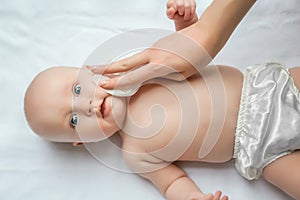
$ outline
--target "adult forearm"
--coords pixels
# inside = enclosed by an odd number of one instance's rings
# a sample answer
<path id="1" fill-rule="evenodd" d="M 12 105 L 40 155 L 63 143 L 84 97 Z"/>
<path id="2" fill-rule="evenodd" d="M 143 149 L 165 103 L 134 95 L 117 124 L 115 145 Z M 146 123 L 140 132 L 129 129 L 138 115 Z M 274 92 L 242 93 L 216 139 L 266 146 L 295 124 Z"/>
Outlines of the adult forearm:
<path id="1" fill-rule="evenodd" d="M 229 38 L 236 27 L 246 14 L 255 2 L 255 0 L 214 0 L 201 16 L 197 23 L 180 31 L 180 32 L 196 41 L 200 45 L 205 49 L 213 59 L 226 43 Z"/>

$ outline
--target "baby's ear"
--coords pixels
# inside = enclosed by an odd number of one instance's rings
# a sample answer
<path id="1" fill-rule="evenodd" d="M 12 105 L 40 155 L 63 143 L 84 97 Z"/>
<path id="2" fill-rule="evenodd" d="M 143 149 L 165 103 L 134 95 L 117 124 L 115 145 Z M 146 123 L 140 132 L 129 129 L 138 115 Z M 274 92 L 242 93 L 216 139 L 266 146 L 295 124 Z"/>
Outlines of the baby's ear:
<path id="1" fill-rule="evenodd" d="M 73 142 L 73 146 L 80 146 L 84 143 L 81 142 Z"/>

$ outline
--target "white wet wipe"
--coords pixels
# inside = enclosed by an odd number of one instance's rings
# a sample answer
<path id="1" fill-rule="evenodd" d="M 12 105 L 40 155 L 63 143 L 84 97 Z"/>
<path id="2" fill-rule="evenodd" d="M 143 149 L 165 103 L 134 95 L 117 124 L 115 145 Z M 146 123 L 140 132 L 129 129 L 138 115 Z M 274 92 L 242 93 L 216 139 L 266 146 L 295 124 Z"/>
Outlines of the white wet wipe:
<path id="1" fill-rule="evenodd" d="M 124 97 L 128 97 L 133 95 L 137 92 L 141 85 L 142 84 L 138 84 L 133 87 L 134 88 L 124 89 L 118 89 L 108 90 L 104 89 L 106 92 L 114 96 Z M 95 74 L 92 79 L 95 84 L 98 85 L 100 81 L 108 80 L 109 78 L 105 76 L 97 74 Z"/>

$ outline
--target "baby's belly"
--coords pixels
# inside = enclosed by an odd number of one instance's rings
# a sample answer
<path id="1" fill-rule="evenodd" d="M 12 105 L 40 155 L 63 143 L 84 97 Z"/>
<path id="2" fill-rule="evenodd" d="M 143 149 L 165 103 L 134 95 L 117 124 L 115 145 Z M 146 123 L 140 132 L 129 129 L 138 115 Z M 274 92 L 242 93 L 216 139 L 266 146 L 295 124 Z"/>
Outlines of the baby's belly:
<path id="1" fill-rule="evenodd" d="M 130 117 L 138 127 L 146 127 L 150 124 L 158 123 L 149 133 L 156 132 L 153 135 L 139 139 L 134 139 L 139 146 L 148 152 L 164 160 L 171 161 L 180 160 L 187 161 L 224 162 L 232 158 L 234 143 L 234 138 L 242 86 L 242 75 L 237 69 L 226 67 L 220 67 L 220 76 L 211 71 L 206 72 L 205 77 L 211 76 L 212 79 L 195 76 L 189 79 L 190 86 L 185 86 L 179 90 L 177 86 L 172 90 L 168 85 L 152 85 L 144 86 L 136 96 L 132 98 L 129 109 Z"/>
<path id="2" fill-rule="evenodd" d="M 229 67 L 219 67 L 220 76 L 211 80 L 205 80 L 203 84 L 201 92 L 197 93 L 199 99 L 200 111 L 203 117 L 200 118 L 198 133 L 194 141 L 184 154 L 180 158 L 180 160 L 196 160 L 208 162 L 224 162 L 230 160 L 233 154 L 235 134 L 241 94 L 243 78 L 242 73 L 236 69 Z M 221 82 L 215 86 L 209 86 L 207 85 L 212 84 L 215 82 Z M 201 80 L 194 79 L 195 83 L 201 84 Z"/>

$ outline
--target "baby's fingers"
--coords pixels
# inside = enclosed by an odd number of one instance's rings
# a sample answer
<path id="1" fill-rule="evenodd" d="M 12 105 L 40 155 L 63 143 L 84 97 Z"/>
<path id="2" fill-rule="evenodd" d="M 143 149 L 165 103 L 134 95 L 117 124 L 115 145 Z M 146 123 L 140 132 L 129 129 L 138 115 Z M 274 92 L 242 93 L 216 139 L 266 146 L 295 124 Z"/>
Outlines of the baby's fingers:
<path id="1" fill-rule="evenodd" d="M 191 12 L 190 7 L 186 6 L 185 9 L 184 16 L 184 20 L 189 20 L 191 16 Z"/>
<path id="2" fill-rule="evenodd" d="M 203 200 L 214 200 L 214 195 L 210 193 L 206 195 L 202 198 L 200 199 Z"/>
<path id="3" fill-rule="evenodd" d="M 227 197 L 226 195 L 222 197 L 222 200 L 229 200 L 228 195 Z"/>
<path id="4" fill-rule="evenodd" d="M 189 20 L 193 18 L 195 14 L 196 6 L 196 4 L 194 0 L 186 0 L 185 3 L 185 5 L 184 20 Z"/>
<path id="5" fill-rule="evenodd" d="M 176 14 L 176 11 L 174 7 L 171 7 L 167 9 L 166 13 L 169 19 L 174 19 L 174 15 Z"/>
<path id="6" fill-rule="evenodd" d="M 194 0 L 190 0 L 190 5 L 191 15 L 194 15 L 196 12 L 196 1 Z"/>
<path id="7" fill-rule="evenodd" d="M 220 200 L 220 197 L 221 198 L 221 200 L 228 200 L 228 196 L 226 196 L 226 195 L 222 197 L 222 199 L 221 196 L 222 196 L 222 192 L 220 191 L 216 191 L 215 196 L 214 194 L 214 199 L 212 200 Z"/>
<path id="8" fill-rule="evenodd" d="M 166 13 L 169 19 L 174 19 L 174 15 L 175 15 L 177 11 L 177 7 L 175 1 L 176 0 L 168 0 L 167 4 L 167 8 Z"/>
<path id="9" fill-rule="evenodd" d="M 183 0 L 176 0 L 177 12 L 178 10 L 179 15 L 184 15 L 185 13 L 185 9 L 186 5 L 185 7 L 185 1 Z"/>

